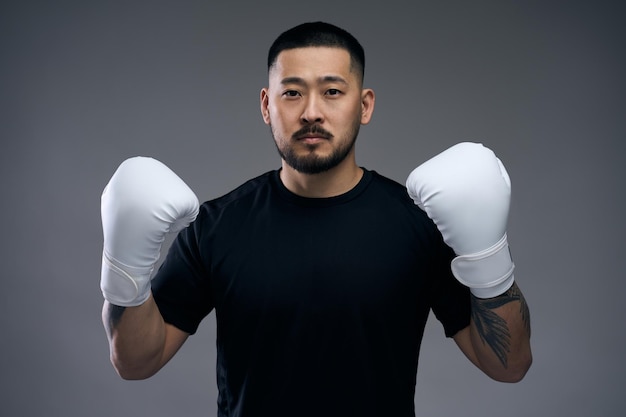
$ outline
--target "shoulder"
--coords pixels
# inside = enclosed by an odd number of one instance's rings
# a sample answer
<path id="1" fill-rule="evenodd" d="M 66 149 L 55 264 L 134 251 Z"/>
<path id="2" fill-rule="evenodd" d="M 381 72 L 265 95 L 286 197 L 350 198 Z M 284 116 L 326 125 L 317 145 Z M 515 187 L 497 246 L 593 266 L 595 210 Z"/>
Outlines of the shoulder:
<path id="1" fill-rule="evenodd" d="M 201 206 L 201 211 L 209 211 L 211 212 L 224 210 L 232 207 L 236 207 L 241 204 L 255 199 L 258 194 L 268 191 L 272 187 L 271 183 L 273 178 L 276 174 L 276 171 L 269 171 L 254 178 L 248 180 L 234 189 L 221 196 L 204 202 Z"/>
<path id="2" fill-rule="evenodd" d="M 381 174 L 374 170 L 365 170 L 369 172 L 372 178 L 372 182 L 383 188 L 397 192 L 401 192 L 406 194 L 406 187 L 395 180 L 392 179 Z"/>
<path id="3" fill-rule="evenodd" d="M 375 171 L 369 171 L 371 176 L 370 184 L 367 191 L 375 198 L 383 211 L 392 212 L 397 221 L 409 221 L 413 228 L 420 229 L 422 233 L 426 232 L 430 235 L 436 235 L 439 233 L 434 223 L 423 210 L 418 207 L 408 193 L 405 185 L 398 182 Z"/>
<path id="4" fill-rule="evenodd" d="M 272 177 L 276 175 L 276 171 L 269 171 L 254 178 L 250 179 L 223 195 L 203 202 L 200 206 L 198 215 L 190 227 L 186 229 L 187 240 L 201 241 L 218 235 L 222 236 L 232 234 L 241 229 L 244 222 L 257 217 L 261 207 L 271 207 L 267 202 L 273 192 Z"/>
<path id="5" fill-rule="evenodd" d="M 389 203 L 389 199 L 396 201 L 400 204 L 412 209 L 417 208 L 408 193 L 406 187 L 402 184 L 373 170 L 368 171 L 371 177 L 370 186 L 370 191 L 376 193 L 379 198 L 385 198 Z"/>

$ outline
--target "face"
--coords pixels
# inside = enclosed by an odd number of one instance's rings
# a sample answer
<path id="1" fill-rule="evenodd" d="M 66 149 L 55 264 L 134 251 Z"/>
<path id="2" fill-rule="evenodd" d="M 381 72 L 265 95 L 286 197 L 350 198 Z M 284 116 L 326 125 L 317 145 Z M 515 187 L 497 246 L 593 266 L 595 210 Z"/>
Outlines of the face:
<path id="1" fill-rule="evenodd" d="M 373 91 L 362 88 L 360 78 L 357 73 L 351 70 L 350 54 L 345 49 L 325 47 L 308 47 L 285 50 L 280 53 L 269 74 L 269 86 L 261 91 L 261 109 L 264 121 L 269 125 L 278 151 L 285 164 L 299 172 L 307 174 L 314 174 L 330 170 L 338 165 L 354 158 L 354 145 L 360 126 L 369 122 L 374 102 Z"/>

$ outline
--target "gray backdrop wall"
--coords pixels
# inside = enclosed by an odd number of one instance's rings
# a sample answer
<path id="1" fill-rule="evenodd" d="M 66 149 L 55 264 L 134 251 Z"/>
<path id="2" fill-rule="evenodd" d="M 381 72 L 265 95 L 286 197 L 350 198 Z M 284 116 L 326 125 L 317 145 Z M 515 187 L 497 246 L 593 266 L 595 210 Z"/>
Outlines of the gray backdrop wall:
<path id="1" fill-rule="evenodd" d="M 186 180 L 202 200 L 219 196 L 245 180 L 280 165 L 268 129 L 261 121 L 257 95 L 266 82 L 265 50 L 277 34 L 299 22 L 322 19 L 346 27 L 362 41 L 367 53 L 366 84 L 378 93 L 373 123 L 363 128 L 358 144 L 359 163 L 403 183 L 411 168 L 458 141 L 473 140 L 490 146 L 506 164 L 514 186 L 509 236 L 517 268 L 516 277 L 531 306 L 535 363 L 524 381 L 513 385 L 494 383 L 474 369 L 442 331 L 437 321 L 429 320 L 422 351 L 415 400 L 419 416 L 615 416 L 624 414 L 626 377 L 624 307 L 624 174 L 626 101 L 624 8 L 619 1 L 435 2 L 389 0 L 377 3 L 328 1 L 302 2 L 268 0 L 263 2 L 159 1 L 3 1 L 0 11 L 0 110 L 2 218 L 0 316 L 1 416 L 215 416 L 215 322 L 213 313 L 168 366 L 149 381 L 122 382 L 108 362 L 108 349 L 100 318 L 99 272 L 102 240 L 99 194 L 121 160 L 133 155 L 150 155 L 162 160 Z"/>

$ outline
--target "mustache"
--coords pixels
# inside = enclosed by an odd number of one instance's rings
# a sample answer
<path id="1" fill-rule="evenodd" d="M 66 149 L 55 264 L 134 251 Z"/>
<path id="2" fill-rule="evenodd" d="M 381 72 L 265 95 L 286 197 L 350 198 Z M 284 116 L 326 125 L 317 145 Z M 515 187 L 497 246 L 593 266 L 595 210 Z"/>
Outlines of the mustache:
<path id="1" fill-rule="evenodd" d="M 312 134 L 327 139 L 332 139 L 333 135 L 329 132 L 318 125 L 314 124 L 315 125 L 309 125 L 305 126 L 297 131 L 292 135 L 292 138 L 297 140 Z"/>

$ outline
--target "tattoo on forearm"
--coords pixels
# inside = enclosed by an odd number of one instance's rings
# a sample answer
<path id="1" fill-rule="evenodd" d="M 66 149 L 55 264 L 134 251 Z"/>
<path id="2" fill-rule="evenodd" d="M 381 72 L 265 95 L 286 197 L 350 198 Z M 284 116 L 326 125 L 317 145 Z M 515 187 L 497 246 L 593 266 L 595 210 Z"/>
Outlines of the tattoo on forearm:
<path id="1" fill-rule="evenodd" d="M 489 345 L 505 368 L 507 367 L 507 357 L 510 345 L 510 334 L 506 321 L 490 310 L 502 304 L 495 299 L 483 300 L 472 296 L 472 318 L 477 330 L 478 334 L 483 342 Z"/>
<path id="2" fill-rule="evenodd" d="M 525 329 L 529 337 L 531 333 L 530 318 L 530 312 L 527 304 L 525 299 L 523 295 L 515 283 L 509 291 L 513 294 L 514 297 L 520 301 L 520 312 Z"/>
<path id="3" fill-rule="evenodd" d="M 492 310 L 514 301 L 519 301 L 521 317 L 526 330 L 530 337 L 530 315 L 529 310 L 522 293 L 514 282 L 512 287 L 505 293 L 497 297 L 489 299 L 480 299 L 472 296 L 472 318 L 478 333 L 482 341 L 488 345 L 494 352 L 504 367 L 507 368 L 507 361 L 510 348 L 511 338 L 507 322 L 501 317 L 492 311 Z"/>

